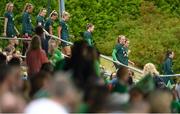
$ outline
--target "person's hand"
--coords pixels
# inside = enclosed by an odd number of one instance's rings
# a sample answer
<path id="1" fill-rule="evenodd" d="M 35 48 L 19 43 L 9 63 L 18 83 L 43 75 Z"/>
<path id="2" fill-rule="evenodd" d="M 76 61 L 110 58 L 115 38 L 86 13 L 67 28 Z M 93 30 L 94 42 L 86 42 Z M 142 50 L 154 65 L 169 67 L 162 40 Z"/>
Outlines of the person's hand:
<path id="1" fill-rule="evenodd" d="M 130 64 L 134 66 L 136 64 L 134 62 L 130 62 Z"/>

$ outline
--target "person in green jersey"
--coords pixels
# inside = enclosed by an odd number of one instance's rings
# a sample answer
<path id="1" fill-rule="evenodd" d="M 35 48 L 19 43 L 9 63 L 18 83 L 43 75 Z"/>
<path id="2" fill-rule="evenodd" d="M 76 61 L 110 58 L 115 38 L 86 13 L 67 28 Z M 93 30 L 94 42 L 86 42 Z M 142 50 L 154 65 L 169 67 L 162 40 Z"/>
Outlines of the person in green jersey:
<path id="1" fill-rule="evenodd" d="M 124 48 L 125 41 L 126 39 L 124 35 L 120 35 L 119 37 L 118 35 L 117 45 L 116 43 L 114 50 L 113 48 L 112 56 L 113 60 L 117 62 L 119 62 L 123 64 L 126 64 L 125 60 L 126 52 Z M 120 66 L 120 65 L 116 63 L 114 63 L 114 64 L 117 70 Z"/>
<path id="2" fill-rule="evenodd" d="M 36 24 L 37 26 L 41 26 L 44 27 L 45 25 L 45 18 L 47 11 L 45 8 L 42 8 L 39 13 L 37 17 L 36 18 Z"/>
<path id="3" fill-rule="evenodd" d="M 86 42 L 87 40 L 87 42 L 89 46 L 93 46 L 93 42 L 92 33 L 94 30 L 94 25 L 90 23 L 88 25 L 87 23 L 86 29 L 87 27 L 87 31 L 85 31 L 83 37 Z"/>
<path id="4" fill-rule="evenodd" d="M 50 16 L 47 20 L 45 24 L 45 30 L 51 35 L 53 35 L 53 24 L 56 19 L 57 21 L 58 15 L 58 14 L 55 10 L 51 12 Z M 49 36 L 46 36 L 45 43 L 45 51 L 47 55 L 48 53 L 48 42 L 50 38 Z"/>
<path id="5" fill-rule="evenodd" d="M 67 12 L 63 12 L 62 17 L 62 19 L 59 24 L 58 31 L 58 37 L 63 40 L 65 41 L 69 41 L 69 32 L 67 23 L 70 17 L 70 14 Z M 71 55 L 71 49 L 69 44 L 65 42 L 61 41 L 62 48 L 62 52 L 66 55 L 69 55 L 67 56 Z"/>
<path id="6" fill-rule="evenodd" d="M 4 31 L 3 36 L 11 38 L 17 38 L 17 34 L 19 34 L 19 33 L 15 26 L 14 25 L 14 16 L 13 12 L 14 4 L 10 2 L 8 3 L 7 3 L 5 11 L 6 9 L 6 11 L 4 15 L 5 20 L 4 23 Z M 9 42 L 12 42 L 16 45 L 18 45 L 18 40 L 12 40 Z"/>
<path id="7" fill-rule="evenodd" d="M 6 11 L 4 15 L 5 20 L 4 27 L 4 31 L 3 35 L 7 37 L 11 37 L 12 38 L 16 37 L 16 32 L 14 24 L 14 20 L 13 7 L 14 7 L 13 2 L 12 4 L 11 2 L 7 4 L 6 7 Z"/>
<path id="8" fill-rule="evenodd" d="M 33 29 L 31 18 L 31 15 L 30 15 L 33 11 L 33 5 L 29 3 L 26 3 L 26 4 L 23 11 L 22 20 L 22 30 L 23 38 L 31 38 L 32 37 Z M 29 42 L 25 41 L 23 43 L 23 49 L 22 52 L 24 56 L 26 52 L 26 51 L 29 46 Z"/>
<path id="9" fill-rule="evenodd" d="M 166 54 L 166 56 L 165 60 L 163 64 L 163 69 L 164 75 L 169 75 L 174 74 L 173 70 L 172 69 L 174 54 L 174 52 L 169 50 L 168 50 Z M 165 77 L 167 78 L 164 78 L 167 85 L 168 82 L 169 80 L 172 84 L 173 82 L 173 80 L 169 77 Z"/>
<path id="10" fill-rule="evenodd" d="M 22 18 L 22 30 L 23 36 L 24 34 L 27 38 L 28 37 L 32 36 L 33 28 L 31 19 L 31 15 L 30 15 L 33 11 L 33 5 L 29 3 L 26 3 L 23 13 Z"/>
<path id="11" fill-rule="evenodd" d="M 50 39 L 49 42 L 48 56 L 48 58 L 54 66 L 55 66 L 57 62 L 63 59 L 63 56 L 61 52 L 58 48 L 58 46 L 56 40 L 52 39 Z"/>

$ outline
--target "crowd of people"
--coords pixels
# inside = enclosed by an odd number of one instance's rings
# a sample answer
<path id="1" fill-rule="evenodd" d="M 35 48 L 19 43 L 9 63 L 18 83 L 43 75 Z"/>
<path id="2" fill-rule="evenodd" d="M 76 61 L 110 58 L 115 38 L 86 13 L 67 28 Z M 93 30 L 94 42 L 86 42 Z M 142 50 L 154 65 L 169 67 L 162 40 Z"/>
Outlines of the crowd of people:
<path id="1" fill-rule="evenodd" d="M 23 41 L 23 51 L 16 51 L 16 45 L 19 45 L 18 41 L 14 40 L 10 40 L 8 46 L 0 52 L 0 112 L 5 113 L 23 113 L 27 114 L 42 113 L 47 114 L 51 113 L 56 114 L 65 114 L 74 112 L 79 113 L 88 113 L 92 112 L 101 113 L 114 113 L 118 112 L 125 113 L 164 113 L 162 112 L 168 113 L 172 112 L 176 113 L 180 113 L 180 82 L 169 77 L 160 77 L 159 73 L 154 64 L 148 62 L 144 67 L 142 77 L 142 79 L 137 82 L 134 81 L 134 72 L 127 67 L 129 63 L 133 65 L 136 64 L 128 59 L 129 49 L 128 51 L 129 41 L 124 35 L 118 35 L 117 42 L 113 50 L 112 55 L 117 71 L 112 73 L 111 76 L 104 75 L 104 69 L 100 67 L 100 54 L 97 49 L 93 46 L 92 35 L 94 28 L 94 24 L 87 24 L 87 29 L 84 33 L 84 39 L 74 42 L 74 46 L 71 46 L 66 42 L 61 41 L 60 39 L 67 41 L 69 41 L 69 35 L 67 22 L 70 16 L 66 11 L 62 15 L 62 19 L 59 23 L 58 30 L 58 40 L 44 34 L 44 28 L 51 36 L 53 33 L 53 23 L 58 17 L 58 13 L 53 10 L 49 17 L 45 22 L 46 9 L 42 9 L 38 15 L 35 30 L 33 28 L 30 15 L 33 10 L 33 5 L 29 3 L 26 3 L 22 18 L 23 37 L 32 40 L 28 41 Z M 17 36 L 13 20 L 13 3 L 8 3 L 6 8 L 5 19 L 4 35 L 13 38 Z M 173 74 L 172 67 L 172 60 L 174 56 L 174 52 L 168 51 L 166 55 L 165 61 L 163 64 L 163 69 L 165 74 Z M 125 66 L 117 64 L 118 62 L 124 64 Z M 169 86 L 169 82 L 174 85 Z M 22 56 L 22 54 L 27 56 Z"/>

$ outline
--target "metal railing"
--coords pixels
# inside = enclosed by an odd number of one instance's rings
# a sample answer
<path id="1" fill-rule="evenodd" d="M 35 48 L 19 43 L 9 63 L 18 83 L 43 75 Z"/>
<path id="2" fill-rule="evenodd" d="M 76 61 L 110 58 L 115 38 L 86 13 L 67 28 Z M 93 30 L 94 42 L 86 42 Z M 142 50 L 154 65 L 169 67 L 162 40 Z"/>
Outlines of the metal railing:
<path id="1" fill-rule="evenodd" d="M 106 60 L 111 61 L 109 62 L 116 63 L 118 65 L 126 67 L 132 70 L 141 74 L 143 74 L 143 71 L 137 68 L 130 66 L 124 65 L 124 64 L 117 61 L 115 61 L 111 58 L 107 56 L 101 54 L 100 57 L 101 57 Z M 45 29 L 44 31 L 46 35 L 51 37 L 52 38 L 59 40 L 70 45 L 73 45 L 73 43 L 68 41 L 66 41 L 62 39 L 61 39 L 58 37 L 54 35 L 50 35 Z M 7 40 L 15 39 L 18 40 L 24 40 L 31 41 L 31 39 L 23 38 L 12 38 L 4 37 L 0 37 L 0 39 Z M 171 75 L 161 75 L 159 76 L 168 77 L 176 77 L 180 76 L 180 74 L 173 74 Z M 67 55 L 63 54 L 63 56 L 68 57 Z"/>

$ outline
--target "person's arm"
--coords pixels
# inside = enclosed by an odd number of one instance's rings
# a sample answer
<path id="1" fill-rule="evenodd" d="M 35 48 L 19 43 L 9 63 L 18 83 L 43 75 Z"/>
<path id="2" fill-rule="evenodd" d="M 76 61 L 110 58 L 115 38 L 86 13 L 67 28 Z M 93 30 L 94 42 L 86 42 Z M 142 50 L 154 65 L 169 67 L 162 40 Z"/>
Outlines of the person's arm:
<path id="1" fill-rule="evenodd" d="M 6 32 L 7 28 L 7 25 L 8 19 L 9 18 L 5 17 L 4 24 L 4 31 L 3 36 L 7 36 Z"/>
<path id="2" fill-rule="evenodd" d="M 58 36 L 61 40 L 61 35 L 62 27 L 60 26 L 58 26 Z"/>
<path id="3" fill-rule="evenodd" d="M 91 39 L 87 39 L 87 44 L 88 42 L 89 46 L 92 46 L 92 40 Z"/>
<path id="4" fill-rule="evenodd" d="M 129 60 L 128 59 L 128 63 L 132 64 L 130 65 L 135 65 L 135 63 Z"/>
<path id="5" fill-rule="evenodd" d="M 112 57 L 114 61 L 118 61 L 116 55 L 117 51 L 118 50 L 114 49 L 113 48 Z"/>
<path id="6" fill-rule="evenodd" d="M 51 24 L 49 27 L 49 34 L 52 35 L 53 35 L 53 28 Z"/>

